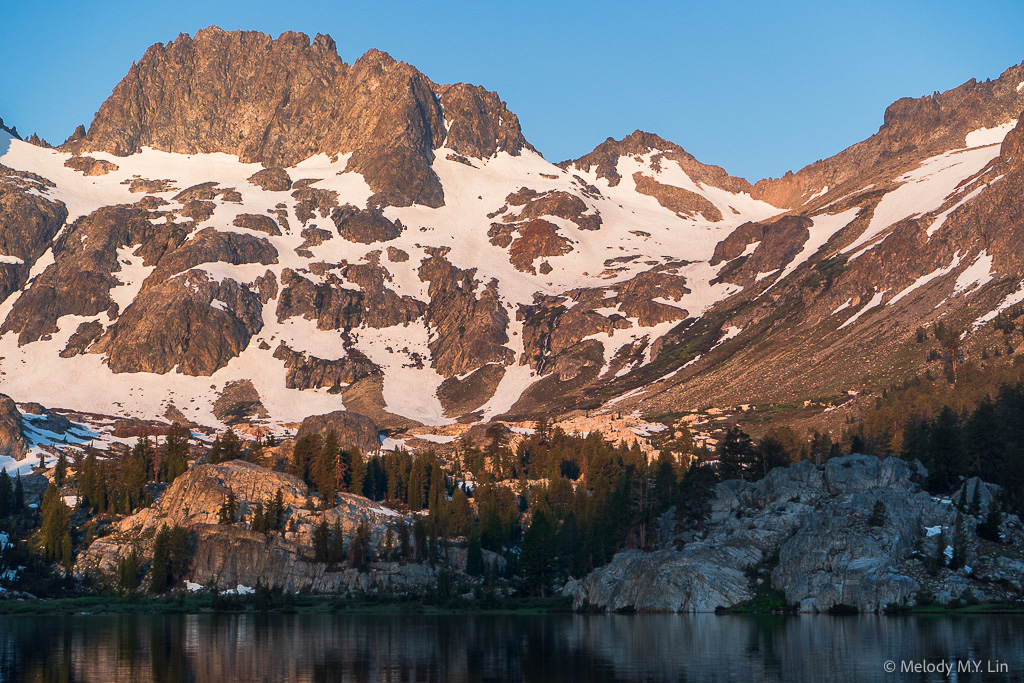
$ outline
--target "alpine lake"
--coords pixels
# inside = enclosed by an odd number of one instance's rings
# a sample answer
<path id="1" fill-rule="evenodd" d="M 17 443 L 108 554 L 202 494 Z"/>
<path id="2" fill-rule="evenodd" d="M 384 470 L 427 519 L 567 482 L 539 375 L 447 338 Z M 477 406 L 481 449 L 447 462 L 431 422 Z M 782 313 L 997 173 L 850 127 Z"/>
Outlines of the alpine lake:
<path id="1" fill-rule="evenodd" d="M 398 613 L 252 613 L 40 615 L 0 616 L 0 681 L 184 682 L 459 681 L 613 682 L 794 681 L 1024 681 L 1024 614 L 805 616 L 541 614 L 438 614 Z"/>

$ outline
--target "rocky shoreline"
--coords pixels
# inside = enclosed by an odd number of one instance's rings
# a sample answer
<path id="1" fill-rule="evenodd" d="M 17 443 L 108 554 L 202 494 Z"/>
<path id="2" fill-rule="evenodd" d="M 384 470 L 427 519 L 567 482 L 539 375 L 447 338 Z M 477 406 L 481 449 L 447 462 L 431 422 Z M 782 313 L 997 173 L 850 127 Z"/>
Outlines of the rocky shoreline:
<path id="1" fill-rule="evenodd" d="M 580 581 L 569 582 L 564 589 L 578 609 L 650 612 L 712 612 L 751 601 L 764 583 L 783 595 L 787 606 L 802 613 L 847 609 L 859 612 L 880 612 L 929 603 L 999 603 L 1014 600 L 1021 592 L 1024 566 L 1020 551 L 1024 536 L 1019 518 L 1008 514 L 1002 525 L 1002 544 L 983 540 L 974 532 L 999 488 L 973 478 L 952 498 L 931 497 L 919 484 L 927 474 L 920 463 L 858 455 L 836 457 L 820 467 L 809 461 L 774 470 L 754 485 L 741 480 L 724 481 L 716 486 L 711 517 L 703 532 L 678 535 L 657 552 L 625 551 Z M 930 567 L 930 558 L 949 557 L 960 514 L 966 557 L 962 568 Z M 979 514 L 959 511 L 973 501 Z M 871 520 L 879 502 L 884 512 L 881 519 Z M 939 539 L 950 542 L 948 547 L 938 547 Z M 967 492 L 963 507 L 958 499 Z"/>

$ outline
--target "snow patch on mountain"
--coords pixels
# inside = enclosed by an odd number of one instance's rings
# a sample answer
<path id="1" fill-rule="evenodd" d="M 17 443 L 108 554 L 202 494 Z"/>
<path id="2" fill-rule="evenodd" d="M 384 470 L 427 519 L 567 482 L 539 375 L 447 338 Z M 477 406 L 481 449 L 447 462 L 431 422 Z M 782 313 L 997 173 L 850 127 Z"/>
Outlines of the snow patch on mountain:
<path id="1" fill-rule="evenodd" d="M 919 167 L 899 177 L 896 182 L 902 183 L 897 188 L 887 193 L 877 205 L 868 226 L 862 234 L 849 245 L 839 253 L 855 252 L 848 258 L 856 259 L 876 244 L 876 240 L 894 224 L 909 217 L 926 214 L 940 207 L 962 181 L 976 174 L 1000 154 L 998 146 L 991 146 L 951 151 L 925 160 Z"/>
<path id="2" fill-rule="evenodd" d="M 961 272 L 956 281 L 954 289 L 954 294 L 964 293 L 968 294 L 984 285 L 993 279 L 992 269 L 993 259 L 984 249 L 976 258 L 975 261 Z"/>
<path id="3" fill-rule="evenodd" d="M 965 143 L 968 148 L 980 147 L 989 145 L 1000 144 L 1008 133 L 1016 126 L 1017 120 L 1015 119 L 1007 123 L 991 128 L 979 128 L 967 134 L 965 138 Z"/>
<path id="4" fill-rule="evenodd" d="M 993 310 L 981 316 L 972 323 L 972 328 L 976 328 L 995 319 L 1001 312 L 1019 303 L 1024 302 L 1024 281 L 1021 281 L 1016 290 L 1005 296 Z"/>
<path id="5" fill-rule="evenodd" d="M 883 291 L 876 292 L 866 305 L 840 326 L 838 329 L 842 329 L 854 323 L 865 314 L 871 310 L 881 305 L 884 297 L 888 290 L 881 290 Z"/>
<path id="6" fill-rule="evenodd" d="M 936 270 L 926 275 L 917 278 L 914 283 L 899 292 L 892 298 L 886 302 L 887 306 L 895 303 L 916 290 L 926 285 L 931 281 L 950 273 L 958 267 L 962 260 L 960 253 L 958 252 L 950 265 Z"/>
<path id="7" fill-rule="evenodd" d="M 836 214 L 821 214 L 811 217 L 812 224 L 808 230 L 809 236 L 800 252 L 786 265 L 777 281 L 781 281 L 803 264 L 831 239 L 833 235 L 847 226 L 856 218 L 860 211 L 860 207 L 855 207 Z"/>

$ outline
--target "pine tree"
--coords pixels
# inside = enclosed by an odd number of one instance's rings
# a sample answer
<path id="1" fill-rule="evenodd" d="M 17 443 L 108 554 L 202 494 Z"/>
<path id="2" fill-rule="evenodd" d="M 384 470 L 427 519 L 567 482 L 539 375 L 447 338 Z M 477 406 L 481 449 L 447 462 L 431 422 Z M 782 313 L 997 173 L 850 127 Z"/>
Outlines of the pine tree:
<path id="1" fill-rule="evenodd" d="M 755 455 L 755 447 L 749 435 L 744 432 L 737 425 L 730 428 L 726 433 L 725 437 L 718 447 L 718 473 L 723 480 L 732 479 L 750 479 L 749 473 L 752 468 Z"/>
<path id="2" fill-rule="evenodd" d="M 473 576 L 479 576 L 483 574 L 484 568 L 484 561 L 483 557 L 479 530 L 475 527 L 469 534 L 467 550 L 466 569 L 467 574 Z"/>
<path id="3" fill-rule="evenodd" d="M 818 465 L 823 464 L 831 455 L 833 443 L 830 435 L 827 431 L 823 433 L 815 430 L 811 439 L 810 452 L 811 459 Z"/>
<path id="4" fill-rule="evenodd" d="M 366 521 L 364 519 L 359 525 L 353 538 L 349 551 L 349 558 L 352 567 L 357 569 L 362 572 L 367 571 L 370 558 L 370 547 L 371 533 Z"/>
<path id="5" fill-rule="evenodd" d="M 421 517 L 417 516 L 413 525 L 413 539 L 414 543 L 413 556 L 415 560 L 420 561 L 426 560 L 428 555 L 427 540 L 427 531 L 425 526 Z"/>
<path id="6" fill-rule="evenodd" d="M 298 439 L 293 449 L 290 473 L 304 480 L 307 485 L 311 485 L 313 481 L 311 475 L 312 464 L 318 459 L 322 448 L 322 441 L 319 434 L 308 434 Z"/>
<path id="7" fill-rule="evenodd" d="M 122 591 L 127 592 L 133 592 L 138 589 L 139 583 L 139 578 L 140 564 L 136 548 L 132 547 L 128 554 L 119 560 L 118 565 L 118 584 Z"/>
<path id="8" fill-rule="evenodd" d="M 972 498 L 968 512 L 972 515 L 978 515 L 980 512 L 981 504 L 980 493 L 981 485 L 980 481 L 976 481 L 975 484 Z"/>
<path id="9" fill-rule="evenodd" d="M 70 536 L 71 528 L 70 511 L 61 498 L 57 486 L 48 486 L 44 494 L 42 502 L 42 525 L 40 531 L 40 543 L 42 547 L 44 558 L 48 561 L 53 562 L 62 561 L 64 541 L 65 535 Z"/>
<path id="10" fill-rule="evenodd" d="M 958 415 L 946 405 L 940 413 L 930 433 L 928 468 L 929 473 L 928 482 L 930 493 L 944 493 L 954 490 L 959 478 L 967 474 L 968 466 L 967 452 L 964 443 Z"/>
<path id="11" fill-rule="evenodd" d="M 236 521 L 238 506 L 234 491 L 229 489 L 226 499 L 219 509 L 218 514 L 220 524 L 234 524 Z"/>
<path id="12" fill-rule="evenodd" d="M 349 451 L 349 456 L 351 468 L 350 484 L 349 490 L 356 495 L 367 496 L 366 486 L 367 474 L 367 468 L 363 456 L 358 448 Z"/>
<path id="13" fill-rule="evenodd" d="M 328 556 L 327 560 L 329 564 L 334 565 L 340 564 L 345 557 L 344 534 L 339 521 L 336 520 L 333 526 L 328 549 Z"/>
<path id="14" fill-rule="evenodd" d="M 772 436 L 767 436 L 760 440 L 756 448 L 754 461 L 755 465 L 751 472 L 759 479 L 765 477 L 772 468 L 779 467 L 785 467 L 790 464 L 789 457 L 785 444 L 779 439 Z"/>
<path id="15" fill-rule="evenodd" d="M 332 430 L 324 441 L 323 445 L 312 466 L 311 475 L 313 483 L 321 498 L 321 506 L 325 509 L 333 507 L 340 473 L 339 468 L 342 461 L 335 434 Z"/>
<path id="16" fill-rule="evenodd" d="M 64 569 L 67 575 L 70 575 L 74 565 L 73 556 L 73 552 L 72 533 L 70 527 L 66 529 L 62 537 L 61 544 L 61 565 Z"/>
<path id="17" fill-rule="evenodd" d="M 383 547 L 384 554 L 383 559 L 388 562 L 392 561 L 393 557 L 395 538 L 394 528 L 391 525 L 387 525 Z"/>
<path id="18" fill-rule="evenodd" d="M 543 597 L 554 575 L 555 543 L 555 529 L 542 508 L 534 512 L 530 526 L 525 532 L 522 539 L 522 550 L 520 558 L 520 563 L 527 586 L 535 593 Z"/>
<path id="19" fill-rule="evenodd" d="M 448 505 L 447 515 L 447 519 L 450 531 L 454 534 L 459 535 L 466 535 L 472 522 L 473 514 L 472 508 L 467 495 L 464 490 L 460 488 L 456 488 L 452 495 L 452 499 Z"/>
<path id="20" fill-rule="evenodd" d="M 57 464 L 54 473 L 54 484 L 59 488 L 65 485 L 67 477 L 68 463 L 66 454 L 63 450 L 59 451 Z"/>
<path id="21" fill-rule="evenodd" d="M 276 491 L 273 503 L 273 528 L 276 530 L 282 530 L 284 527 L 284 500 L 282 488 L 278 488 Z"/>
<path id="22" fill-rule="evenodd" d="M 129 452 L 124 454 L 121 459 L 121 465 L 117 473 L 118 485 L 123 512 L 129 513 L 134 509 L 142 506 L 144 490 L 147 479 L 147 470 L 151 452 L 151 447 L 147 438 L 139 437 L 137 444 Z"/>
<path id="23" fill-rule="evenodd" d="M 171 483 L 188 469 L 188 456 L 190 448 L 189 441 L 190 436 L 189 431 L 177 422 L 173 422 L 165 439 L 164 447 L 165 457 L 165 465 L 163 475 L 163 481 Z"/>
<path id="24" fill-rule="evenodd" d="M 267 532 L 266 517 L 264 509 L 264 505 L 262 501 L 257 501 L 254 510 L 252 519 L 250 525 L 251 530 L 255 532 Z"/>
<path id="25" fill-rule="evenodd" d="M 153 558 L 151 568 L 151 591 L 158 594 L 165 592 L 169 588 L 171 559 L 170 555 L 169 528 L 165 523 L 156 534 L 153 547 Z"/>
<path id="26" fill-rule="evenodd" d="M 399 547 L 399 557 L 404 560 L 410 558 L 411 554 L 410 547 L 410 538 L 409 529 L 404 519 L 400 519 L 396 525 Z"/>
<path id="27" fill-rule="evenodd" d="M 14 496 L 14 492 L 11 480 L 5 467 L 0 472 L 0 517 L 7 517 L 13 510 Z"/>
<path id="28" fill-rule="evenodd" d="M 447 501 L 446 476 L 439 463 L 436 459 L 430 464 L 429 473 L 429 487 L 427 499 L 428 506 L 433 516 L 444 525 L 447 523 L 445 512 Z"/>
<path id="29" fill-rule="evenodd" d="M 711 512 L 711 499 L 714 487 L 718 482 L 718 477 L 711 467 L 703 465 L 689 467 L 680 483 L 677 499 L 677 519 L 687 528 L 694 525 L 699 530 L 703 530 L 703 524 Z"/>
<path id="30" fill-rule="evenodd" d="M 1002 540 L 1000 529 L 1003 519 L 1002 512 L 999 505 L 995 499 L 990 501 L 987 513 L 984 520 L 976 526 L 976 532 L 979 537 L 994 543 L 1000 543 Z"/>
<path id="31" fill-rule="evenodd" d="M 330 529 L 325 519 L 314 528 L 312 538 L 313 553 L 315 562 L 326 563 L 328 559 L 330 535 Z"/>
<path id="32" fill-rule="evenodd" d="M 958 512 L 956 517 L 952 557 L 949 562 L 949 569 L 956 570 L 966 566 L 967 539 L 962 514 Z"/>
<path id="33" fill-rule="evenodd" d="M 96 513 L 104 513 L 107 509 L 107 486 L 99 465 L 95 449 L 88 447 L 83 457 L 78 459 L 78 489 L 82 500 L 80 501 L 83 508 L 90 509 Z"/>
<path id="34" fill-rule="evenodd" d="M 19 514 L 25 509 L 25 502 L 24 489 L 20 473 L 20 471 L 16 478 L 15 483 L 14 494 L 13 513 Z"/>
<path id="35" fill-rule="evenodd" d="M 427 467 L 428 464 L 426 455 L 422 455 L 415 458 L 412 464 L 409 481 L 408 494 L 408 502 L 410 510 L 415 512 L 420 510 L 427 506 L 427 497 L 426 493 L 429 485 L 429 475 Z"/>

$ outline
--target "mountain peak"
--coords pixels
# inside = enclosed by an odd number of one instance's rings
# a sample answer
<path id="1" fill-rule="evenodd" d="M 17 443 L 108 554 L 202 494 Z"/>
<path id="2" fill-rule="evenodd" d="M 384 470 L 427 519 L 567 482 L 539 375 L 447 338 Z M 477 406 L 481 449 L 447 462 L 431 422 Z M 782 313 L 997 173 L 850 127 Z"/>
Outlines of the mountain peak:
<path id="1" fill-rule="evenodd" d="M 720 167 L 702 163 L 682 147 L 655 134 L 637 129 L 629 135 L 619 140 L 610 137 L 588 154 L 577 159 L 565 161 L 558 165 L 563 168 L 573 167 L 587 172 L 596 167 L 596 177 L 607 179 L 610 186 L 616 186 L 622 179 L 617 170 L 619 157 L 644 155 L 655 151 L 659 157 L 676 161 L 682 169 L 692 180 L 724 189 L 733 192 L 748 192 L 752 186 L 742 178 L 732 176 Z"/>
<path id="2" fill-rule="evenodd" d="M 125 157 L 147 147 L 181 153 L 223 152 L 269 166 L 290 166 L 321 152 L 329 155 L 352 154 L 347 170 L 360 172 L 376 194 L 374 203 L 405 206 L 417 203 L 435 207 L 443 204 L 443 190 L 431 167 L 433 151 L 445 145 L 449 128 L 458 131 L 457 152 L 466 155 L 488 155 L 503 150 L 516 155 L 527 145 L 515 116 L 510 115 L 495 94 L 482 90 L 471 96 L 464 86 L 438 86 L 413 67 L 379 50 L 370 50 L 350 66 L 341 60 L 332 37 L 319 34 L 311 41 L 304 33 L 286 32 L 275 38 L 257 31 L 225 31 L 213 25 L 191 36 L 183 34 L 168 44 L 154 44 L 129 71 L 97 113 L 85 136 L 73 136 L 63 148 L 74 153 L 102 151 Z M 447 122 L 445 96 L 452 100 Z"/>

